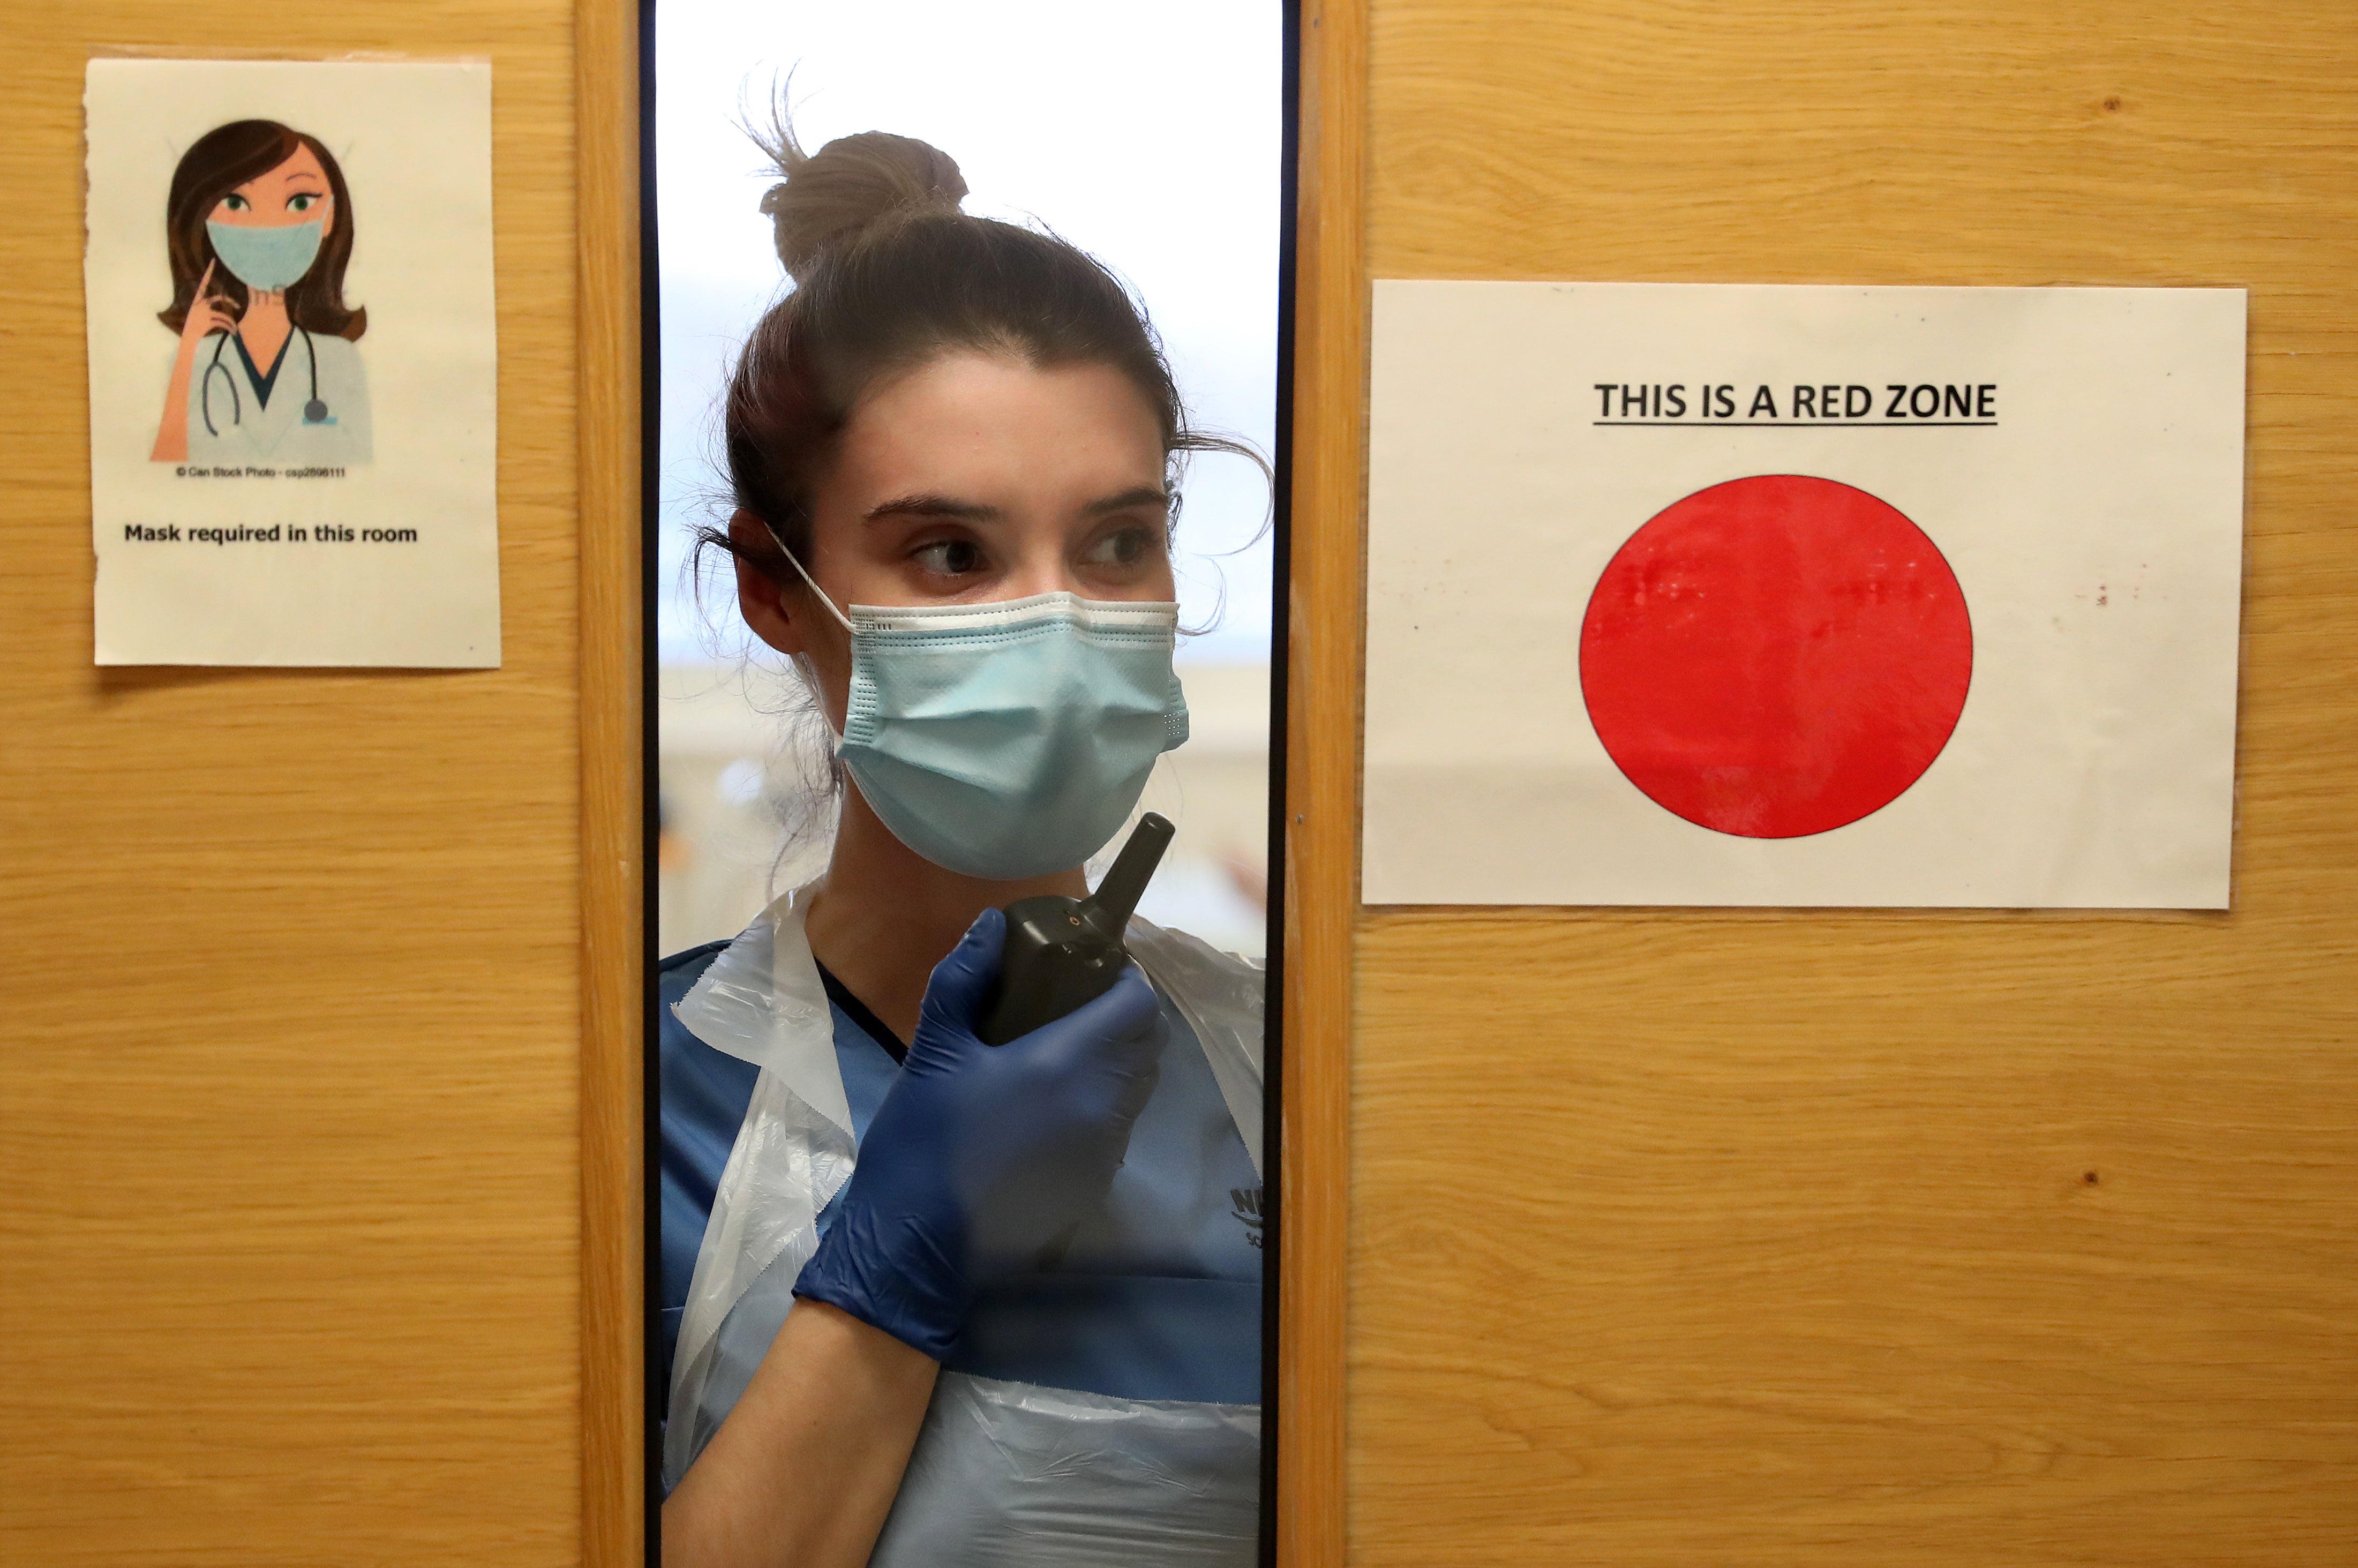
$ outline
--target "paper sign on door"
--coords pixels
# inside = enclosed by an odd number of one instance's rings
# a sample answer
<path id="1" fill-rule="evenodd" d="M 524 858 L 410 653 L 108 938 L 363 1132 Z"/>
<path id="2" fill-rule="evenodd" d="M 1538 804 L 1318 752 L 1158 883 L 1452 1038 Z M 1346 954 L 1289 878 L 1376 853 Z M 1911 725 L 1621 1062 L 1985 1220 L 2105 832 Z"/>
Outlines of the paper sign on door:
<path id="1" fill-rule="evenodd" d="M 2228 899 L 2243 487 L 2244 294 L 2228 289 L 2009 289 L 1379 282 L 1376 292 L 1371 452 L 1363 896 L 1368 903 L 2224 907 Z"/>
<path id="2" fill-rule="evenodd" d="M 87 302 L 97 664 L 495 666 L 501 662 L 496 503 L 496 328 L 492 274 L 489 65 L 99 59 L 88 66 Z"/>

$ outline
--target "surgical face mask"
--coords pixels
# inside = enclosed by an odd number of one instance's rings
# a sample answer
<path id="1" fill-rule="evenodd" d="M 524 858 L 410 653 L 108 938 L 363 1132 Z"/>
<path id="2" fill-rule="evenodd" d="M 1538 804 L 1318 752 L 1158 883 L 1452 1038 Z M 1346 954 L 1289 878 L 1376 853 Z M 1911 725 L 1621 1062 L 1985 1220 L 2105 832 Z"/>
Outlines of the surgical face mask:
<path id="1" fill-rule="evenodd" d="M 1110 839 L 1135 806 L 1157 757 L 1187 739 L 1187 714 L 1173 665 L 1177 604 L 1088 600 L 1068 592 L 943 607 L 852 606 L 848 621 L 814 582 L 811 590 L 851 635 L 852 662 L 845 730 L 836 752 L 871 807 L 901 841 L 936 864 L 968 876 L 1012 881 L 1076 868 Z"/>
<path id="2" fill-rule="evenodd" d="M 223 266 L 251 289 L 267 292 L 281 291 L 301 279 L 311 266 L 322 242 L 323 223 L 319 221 L 277 227 L 245 227 L 207 221 L 208 234 Z"/>

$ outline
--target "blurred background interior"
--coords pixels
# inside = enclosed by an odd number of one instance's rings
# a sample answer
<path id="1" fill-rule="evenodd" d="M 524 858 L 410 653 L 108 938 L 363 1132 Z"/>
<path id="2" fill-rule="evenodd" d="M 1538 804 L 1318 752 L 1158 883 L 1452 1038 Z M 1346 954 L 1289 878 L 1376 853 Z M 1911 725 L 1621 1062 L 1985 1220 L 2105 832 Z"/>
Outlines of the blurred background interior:
<path id="1" fill-rule="evenodd" d="M 1272 450 L 1281 176 L 1281 45 L 1277 0 L 1194 0 L 1183 6 L 1020 0 L 987 6 L 922 0 L 871 0 L 858 6 L 737 0 L 663 0 L 655 18 L 661 406 L 658 617 L 661 951 L 668 953 L 739 932 L 769 900 L 816 873 L 827 849 L 806 808 L 825 738 L 797 722 L 794 677 L 742 629 L 725 561 L 691 559 L 692 528 L 729 514 L 718 456 L 718 400 L 738 345 L 784 286 L 758 199 L 774 179 L 741 126 L 765 121 L 772 94 L 786 85 L 804 146 L 871 128 L 921 137 L 956 157 L 971 189 L 967 211 L 1052 228 L 1114 269 L 1147 304 L 1195 423 Z M 1174 549 L 1186 637 L 1178 656 L 1193 730 L 1187 745 L 1163 757 L 1141 803 L 1180 827 L 1141 914 L 1256 957 L 1264 950 L 1272 568 L 1267 484 L 1249 462 L 1211 456 L 1187 470 Z"/>

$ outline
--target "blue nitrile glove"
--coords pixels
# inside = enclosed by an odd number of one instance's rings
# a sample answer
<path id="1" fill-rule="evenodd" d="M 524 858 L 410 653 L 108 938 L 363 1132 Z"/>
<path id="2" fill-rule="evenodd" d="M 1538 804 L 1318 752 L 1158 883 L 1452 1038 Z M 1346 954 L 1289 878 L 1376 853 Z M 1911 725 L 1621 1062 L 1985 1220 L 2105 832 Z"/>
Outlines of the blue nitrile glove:
<path id="1" fill-rule="evenodd" d="M 1153 1087 L 1166 1033 L 1155 992 L 1133 963 L 1109 991 L 1065 1016 L 996 1048 L 983 1044 L 974 1032 L 1000 966 L 1005 916 L 986 910 L 932 974 L 906 1058 L 871 1123 L 833 1224 L 796 1282 L 795 1294 L 827 1303 L 939 1360 L 946 1356 L 962 1329 L 977 1281 L 993 1272 L 1027 1267 L 1104 1192 L 1124 1157 L 1131 1128 Z"/>

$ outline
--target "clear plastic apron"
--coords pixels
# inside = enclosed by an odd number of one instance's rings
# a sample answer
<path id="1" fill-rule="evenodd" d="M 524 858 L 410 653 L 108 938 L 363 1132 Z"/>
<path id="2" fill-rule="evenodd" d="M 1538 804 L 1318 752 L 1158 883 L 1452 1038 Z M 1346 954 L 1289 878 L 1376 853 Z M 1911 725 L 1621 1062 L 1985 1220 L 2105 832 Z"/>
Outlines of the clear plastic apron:
<path id="1" fill-rule="evenodd" d="M 1256 1561 L 1260 1426 L 1258 1406 L 1129 1400 L 942 1372 L 894 1504 L 871 1560 L 871 1568 L 1034 1565 L 1247 1564 Z M 663 1458 L 665 1486 L 675 1486 L 742 1392 L 793 1305 L 793 1284 L 817 1245 L 817 1217 L 855 1169 L 857 1150 L 834 1042 L 832 1012 L 804 932 L 808 889 L 774 903 L 714 960 L 676 1014 L 703 1042 L 761 1069 L 702 1239 L 680 1325 Z M 1126 937 L 1131 953 L 1195 1032 L 1257 1173 L 1261 1168 L 1263 979 L 1258 969 L 1186 935 L 1133 919 Z"/>

